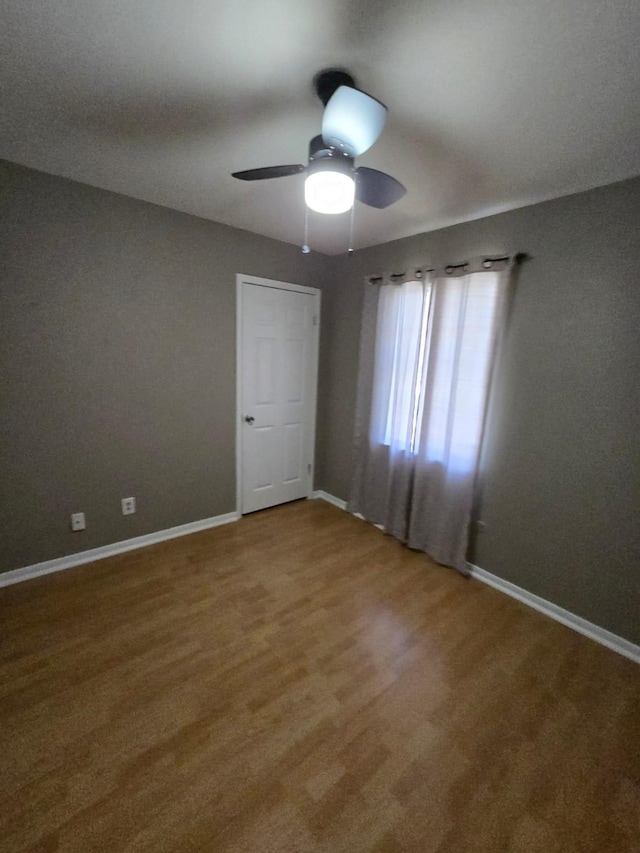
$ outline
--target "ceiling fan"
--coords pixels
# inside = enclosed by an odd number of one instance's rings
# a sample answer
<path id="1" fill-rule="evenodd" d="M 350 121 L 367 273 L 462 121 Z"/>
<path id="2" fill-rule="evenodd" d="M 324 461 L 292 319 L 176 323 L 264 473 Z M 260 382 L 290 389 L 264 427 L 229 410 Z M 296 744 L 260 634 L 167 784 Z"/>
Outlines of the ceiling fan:
<path id="1" fill-rule="evenodd" d="M 355 167 L 354 159 L 369 149 L 380 136 L 387 116 L 387 108 L 378 100 L 356 88 L 354 80 L 348 73 L 333 68 L 318 73 L 314 80 L 315 91 L 325 107 L 321 134 L 310 140 L 308 165 L 296 164 L 257 168 L 233 173 L 232 177 L 247 181 L 252 181 L 284 177 L 305 173 L 305 200 L 307 207 L 319 213 L 336 214 L 347 212 L 353 207 L 354 199 L 374 208 L 384 209 L 405 196 L 406 189 L 400 182 L 386 173 L 367 167 Z"/>

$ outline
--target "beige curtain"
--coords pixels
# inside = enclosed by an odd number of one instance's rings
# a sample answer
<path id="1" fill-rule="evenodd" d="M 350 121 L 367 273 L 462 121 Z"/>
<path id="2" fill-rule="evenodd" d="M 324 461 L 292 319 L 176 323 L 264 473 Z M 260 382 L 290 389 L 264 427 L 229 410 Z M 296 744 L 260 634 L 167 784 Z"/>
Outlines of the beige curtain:
<path id="1" fill-rule="evenodd" d="M 475 266 L 451 267 L 437 274 L 421 270 L 398 280 L 366 285 L 362 326 L 356 428 L 356 465 L 348 507 L 415 549 L 423 550 L 439 562 L 466 572 L 466 556 L 479 455 L 496 346 L 505 321 L 510 269 L 509 263 L 482 261 Z"/>

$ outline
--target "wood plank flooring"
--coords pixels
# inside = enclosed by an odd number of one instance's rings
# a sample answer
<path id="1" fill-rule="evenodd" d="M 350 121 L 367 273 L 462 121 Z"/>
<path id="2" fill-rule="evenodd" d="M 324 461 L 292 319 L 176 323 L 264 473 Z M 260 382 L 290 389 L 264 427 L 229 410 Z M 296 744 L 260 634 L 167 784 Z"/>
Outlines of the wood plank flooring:
<path id="1" fill-rule="evenodd" d="M 240 522 L 0 590 L 0 850 L 4 853 L 371 853 L 636 853 L 640 850 L 640 667 L 474 580 L 435 565 L 361 521 L 320 501 L 303 501 L 243 518 Z"/>

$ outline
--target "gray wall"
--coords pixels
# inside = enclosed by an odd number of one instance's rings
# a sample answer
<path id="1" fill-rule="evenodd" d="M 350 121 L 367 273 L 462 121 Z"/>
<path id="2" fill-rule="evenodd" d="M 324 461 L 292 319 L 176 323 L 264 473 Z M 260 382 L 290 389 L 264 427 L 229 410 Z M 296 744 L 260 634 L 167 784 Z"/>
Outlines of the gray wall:
<path id="1" fill-rule="evenodd" d="M 342 498 L 348 498 L 363 276 L 382 271 L 398 271 L 427 262 L 438 265 L 482 254 L 523 251 L 533 256 L 522 268 L 506 344 L 496 382 L 484 459 L 485 484 L 481 515 L 488 527 L 478 538 L 473 559 L 479 566 L 633 641 L 640 642 L 640 553 L 638 545 L 640 494 L 638 379 L 640 375 L 638 324 L 640 317 L 640 178 L 623 183 L 356 252 L 354 257 L 331 260 L 324 284 L 325 321 L 320 396 L 318 487 Z"/>
<path id="2" fill-rule="evenodd" d="M 239 272 L 308 284 L 320 259 L 304 257 L 296 247 L 0 161 L 0 571 L 7 570 L 235 510 L 235 274 Z M 71 534 L 68 515 L 75 510 L 87 512 L 87 531 Z M 137 515 L 122 517 L 119 498 L 131 495 L 138 499 Z"/>
<path id="3" fill-rule="evenodd" d="M 342 498 L 348 498 L 363 275 L 383 270 L 399 270 L 428 261 L 436 265 L 485 253 L 527 251 L 533 258 L 523 268 L 494 398 L 483 465 L 486 483 L 481 514 L 487 525 L 472 556 L 480 566 L 623 636 L 640 643 L 638 524 L 638 333 L 640 281 L 640 179 L 357 252 L 354 257 L 302 256 L 295 247 L 0 161 L 0 572 L 229 511 L 235 509 L 234 450 L 235 370 L 235 272 L 241 272 L 319 286 L 323 291 L 317 443 L 316 486 Z M 73 534 L 68 529 L 70 512 L 86 511 L 88 530 Z M 129 494 L 138 497 L 138 514 L 124 518 L 118 501 Z"/>

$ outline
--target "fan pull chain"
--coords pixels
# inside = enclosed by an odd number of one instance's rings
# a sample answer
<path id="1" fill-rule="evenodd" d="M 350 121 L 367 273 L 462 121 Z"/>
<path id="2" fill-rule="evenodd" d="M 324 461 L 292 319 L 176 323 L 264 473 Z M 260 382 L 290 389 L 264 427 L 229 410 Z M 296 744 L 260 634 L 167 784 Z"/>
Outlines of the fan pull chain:
<path id="1" fill-rule="evenodd" d="M 354 228 L 355 206 L 355 199 L 351 208 L 350 219 L 350 232 L 348 254 L 350 256 L 352 256 L 354 251 L 353 245 L 354 237 Z"/>
<path id="2" fill-rule="evenodd" d="M 304 232 L 304 242 L 302 248 L 302 253 L 309 254 L 311 250 L 310 249 L 308 237 L 309 225 L 309 209 L 305 202 Z"/>

